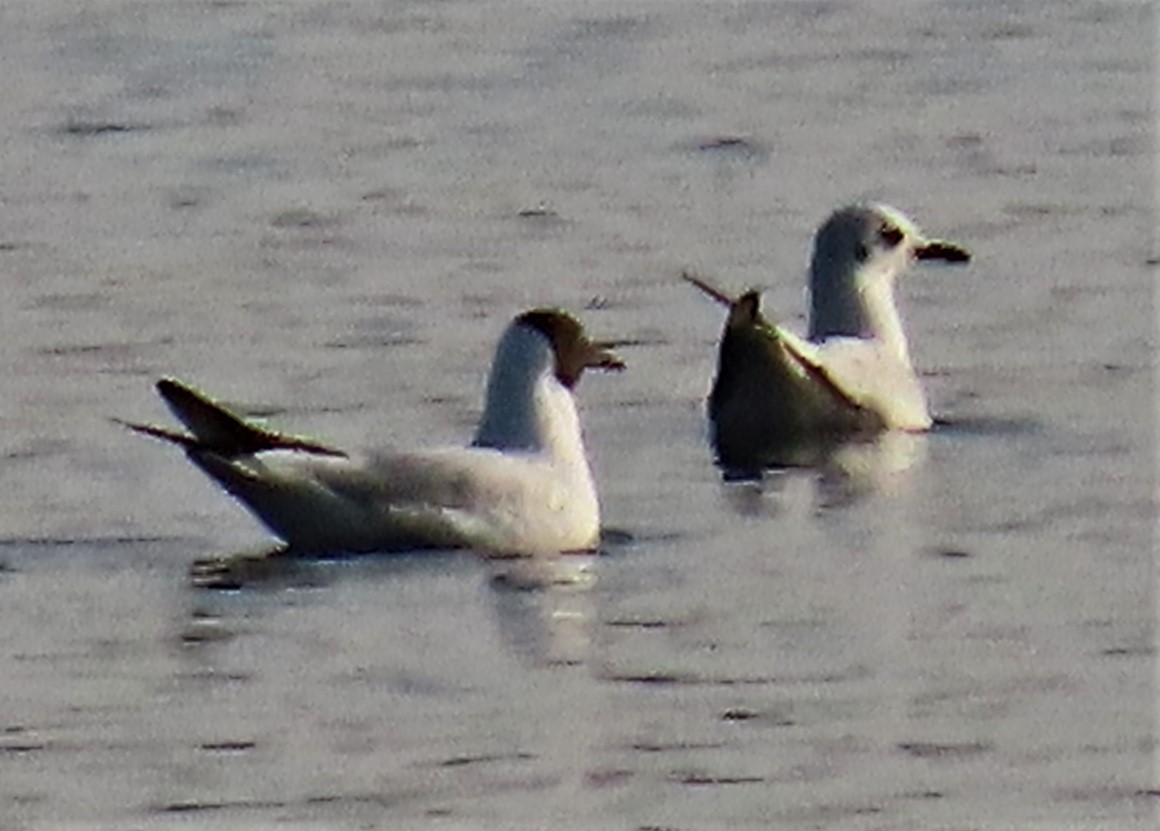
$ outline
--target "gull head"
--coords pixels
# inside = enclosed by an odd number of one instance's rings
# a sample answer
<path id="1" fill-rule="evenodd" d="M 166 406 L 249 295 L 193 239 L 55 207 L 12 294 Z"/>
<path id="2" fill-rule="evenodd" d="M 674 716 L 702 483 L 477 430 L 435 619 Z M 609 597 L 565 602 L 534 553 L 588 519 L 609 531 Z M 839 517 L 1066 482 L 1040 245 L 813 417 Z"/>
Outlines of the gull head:
<path id="1" fill-rule="evenodd" d="M 624 363 L 612 350 L 616 343 L 609 341 L 594 341 L 589 339 L 581 323 L 573 316 L 563 310 L 542 308 L 528 311 L 518 316 L 513 325 L 522 329 L 537 333 L 545 340 L 549 350 L 551 368 L 557 380 L 568 389 L 573 389 L 586 369 L 595 369 L 607 371 L 619 371 L 625 368 Z"/>
<path id="2" fill-rule="evenodd" d="M 873 337 L 884 334 L 882 329 L 899 327 L 893 299 L 893 288 L 896 278 L 915 261 L 969 262 L 970 254 L 965 248 L 947 241 L 927 238 L 913 221 L 899 210 L 882 204 L 860 204 L 839 209 L 830 216 L 816 233 L 809 275 L 810 311 L 809 338 L 819 340 L 830 336 Z"/>
<path id="3" fill-rule="evenodd" d="M 624 368 L 624 363 L 612 350 L 614 343 L 590 340 L 578 319 L 560 309 L 538 308 L 519 314 L 507 328 L 499 343 L 489 376 L 484 410 L 473 444 L 482 447 L 547 451 L 559 456 L 583 458 L 579 423 L 573 399 L 576 385 L 586 369 L 617 371 Z"/>

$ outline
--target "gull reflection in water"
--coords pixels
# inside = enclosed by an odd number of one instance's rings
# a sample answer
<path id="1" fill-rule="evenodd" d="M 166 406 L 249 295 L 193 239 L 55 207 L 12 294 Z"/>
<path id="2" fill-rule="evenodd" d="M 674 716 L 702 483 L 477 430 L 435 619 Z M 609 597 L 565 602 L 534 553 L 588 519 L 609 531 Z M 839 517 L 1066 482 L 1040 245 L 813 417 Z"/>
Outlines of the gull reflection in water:
<path id="1" fill-rule="evenodd" d="M 585 553 L 498 559 L 466 556 L 483 565 L 501 640 L 518 658 L 536 664 L 570 665 L 584 663 L 590 655 L 595 607 L 592 589 L 596 584 L 599 554 Z M 462 563 L 465 557 L 463 552 L 426 553 L 418 555 L 363 556 L 345 559 L 324 559 L 289 556 L 277 548 L 239 552 L 196 560 L 190 567 L 190 582 L 193 588 L 224 591 L 265 589 L 272 590 L 323 586 L 349 573 L 399 576 L 446 569 L 449 556 Z M 194 628 L 205 628 L 195 619 Z"/>
<path id="2" fill-rule="evenodd" d="M 855 441 L 823 447 L 795 448 L 792 453 L 781 458 L 765 456 L 750 469 L 725 469 L 723 479 L 731 485 L 726 495 L 734 510 L 745 517 L 781 513 L 784 506 L 770 504 L 764 495 L 771 489 L 785 494 L 792 503 L 796 494 L 803 490 L 809 493 L 804 497 L 814 509 L 836 508 L 852 504 L 873 495 L 898 493 L 908 487 L 913 473 L 921 467 L 927 455 L 927 434 L 890 431 L 879 434 L 871 440 Z"/>
<path id="3" fill-rule="evenodd" d="M 574 665 L 586 662 L 591 652 L 595 605 L 592 589 L 596 584 L 598 554 L 566 554 L 560 555 L 490 561 L 492 598 L 500 637 L 518 659 L 534 664 Z"/>
<path id="4" fill-rule="evenodd" d="M 819 496 L 823 506 L 834 506 L 851 503 L 869 495 L 894 493 L 908 486 L 913 472 L 920 468 L 927 456 L 927 434 L 891 431 L 880 434 L 871 442 L 847 443 L 836 448 L 820 469 Z"/>

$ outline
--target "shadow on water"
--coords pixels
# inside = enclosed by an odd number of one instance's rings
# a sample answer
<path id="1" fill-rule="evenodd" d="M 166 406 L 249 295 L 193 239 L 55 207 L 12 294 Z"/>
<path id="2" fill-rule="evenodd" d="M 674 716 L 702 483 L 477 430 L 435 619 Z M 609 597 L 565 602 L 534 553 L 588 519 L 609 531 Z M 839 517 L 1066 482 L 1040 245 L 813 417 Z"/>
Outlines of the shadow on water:
<path id="1" fill-rule="evenodd" d="M 211 594 L 196 594 L 179 633 L 183 646 L 202 646 L 230 640 L 236 633 L 232 614 L 223 614 L 217 603 L 205 603 L 211 596 L 274 598 L 293 591 L 326 587 L 340 581 L 381 582 L 385 593 L 396 580 L 425 579 L 457 573 L 473 581 L 481 579 L 499 636 L 508 651 L 521 662 L 533 665 L 572 665 L 584 663 L 590 654 L 596 602 L 590 590 L 597 584 L 598 565 L 603 552 L 540 557 L 492 559 L 461 551 L 318 558 L 287 556 L 279 548 L 265 551 L 249 551 L 196 561 L 190 571 L 190 584 L 197 590 L 211 589 Z M 614 532 L 617 546 L 632 538 L 624 532 Z"/>
<path id="2" fill-rule="evenodd" d="M 1046 431 L 1046 425 L 1030 417 L 949 416 L 935 417 L 932 433 L 937 436 L 964 437 L 1020 437 L 1041 434 Z"/>
<path id="3" fill-rule="evenodd" d="M 848 441 L 801 442 L 761 448 L 752 458 L 726 465 L 719 462 L 723 481 L 728 485 L 728 500 L 738 514 L 748 516 L 776 513 L 766 497 L 804 478 L 814 481 L 816 506 L 820 509 L 839 508 L 899 487 L 910 474 L 926 462 L 929 442 L 944 439 L 967 439 L 1018 438 L 1045 434 L 1046 426 L 1030 417 L 950 417 L 937 418 L 931 431 L 924 433 L 884 432 L 870 439 L 862 438 Z"/>
<path id="4" fill-rule="evenodd" d="M 196 559 L 189 568 L 189 581 L 194 588 L 222 591 L 257 589 L 313 588 L 328 585 L 340 579 L 360 579 L 421 573 L 442 572 L 472 555 L 461 551 L 429 551 L 372 555 L 301 556 L 289 553 L 281 547 L 270 547 Z"/>
<path id="5" fill-rule="evenodd" d="M 584 581 L 575 564 L 586 561 L 591 569 L 600 556 L 616 554 L 638 543 L 637 534 L 622 528 L 604 528 L 601 534 L 601 545 L 596 553 L 541 557 L 492 558 L 466 550 L 428 550 L 374 554 L 340 554 L 317 556 L 298 555 L 278 545 L 195 559 L 189 569 L 190 585 L 200 589 L 233 591 L 249 588 L 272 588 L 316 587 L 328 584 L 344 575 L 355 575 L 356 579 L 369 576 L 400 575 L 446 570 L 451 562 L 477 560 L 491 564 L 496 584 L 525 590 Z"/>
<path id="6" fill-rule="evenodd" d="M 190 585 L 197 591 L 179 636 L 184 646 L 208 645 L 233 638 L 234 628 L 213 602 L 206 606 L 208 597 L 227 595 L 274 598 L 285 592 L 326 587 L 341 581 L 382 582 L 385 592 L 395 580 L 424 579 L 455 574 L 482 581 L 499 636 L 508 651 L 521 662 L 533 665 L 572 665 L 584 663 L 590 654 L 596 600 L 591 591 L 597 584 L 599 562 L 605 555 L 616 555 L 639 542 L 637 535 L 622 529 L 605 529 L 599 552 L 516 558 L 489 558 L 467 551 L 431 551 L 324 558 L 293 556 L 278 548 L 253 550 L 195 560 L 190 569 Z"/>

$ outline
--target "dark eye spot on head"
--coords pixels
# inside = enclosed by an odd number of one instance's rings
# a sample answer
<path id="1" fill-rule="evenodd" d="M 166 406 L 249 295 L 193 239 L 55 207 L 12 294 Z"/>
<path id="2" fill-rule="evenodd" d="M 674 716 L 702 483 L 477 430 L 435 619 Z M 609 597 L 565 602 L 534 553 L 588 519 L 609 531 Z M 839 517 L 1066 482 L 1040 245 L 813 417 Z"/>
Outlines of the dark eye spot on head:
<path id="1" fill-rule="evenodd" d="M 894 225 L 884 224 L 879 230 L 879 237 L 884 244 L 888 249 L 896 247 L 904 238 L 904 233 L 901 229 Z"/>

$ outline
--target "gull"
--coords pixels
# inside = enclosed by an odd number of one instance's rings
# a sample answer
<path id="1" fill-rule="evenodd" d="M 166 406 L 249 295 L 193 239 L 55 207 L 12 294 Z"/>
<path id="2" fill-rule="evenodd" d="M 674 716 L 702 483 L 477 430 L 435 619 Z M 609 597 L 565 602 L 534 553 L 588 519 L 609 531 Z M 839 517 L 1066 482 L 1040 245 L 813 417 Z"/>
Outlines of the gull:
<path id="1" fill-rule="evenodd" d="M 697 276 L 685 273 L 684 278 L 729 309 L 719 348 L 717 372 L 708 401 L 711 436 L 720 463 L 726 468 L 780 465 L 811 464 L 835 446 L 851 440 L 868 439 L 885 431 L 925 432 L 932 424 L 925 393 L 911 362 L 908 343 L 894 296 L 896 278 L 915 261 L 970 262 L 970 252 L 955 243 L 925 237 L 914 222 L 897 209 L 881 204 L 859 204 L 841 208 L 829 216 L 816 233 L 809 271 L 809 322 L 807 339 L 766 320 L 760 310 L 760 293 L 752 289 L 735 298 Z"/>
<path id="2" fill-rule="evenodd" d="M 519 315 L 508 326 L 497 347 L 487 385 L 485 408 L 470 446 L 353 454 L 310 440 L 271 431 L 247 421 L 189 385 L 168 377 L 157 382 L 157 391 L 188 433 L 140 423 L 120 422 L 134 431 L 180 446 L 191 461 L 243 505 L 285 544 L 284 553 L 319 556 L 439 548 L 470 548 L 495 557 L 592 550 L 599 542 L 600 514 L 596 489 L 583 443 L 574 393 L 584 369 L 620 370 L 625 367 L 608 342 L 591 342 L 576 318 L 558 309 L 534 309 Z"/>

